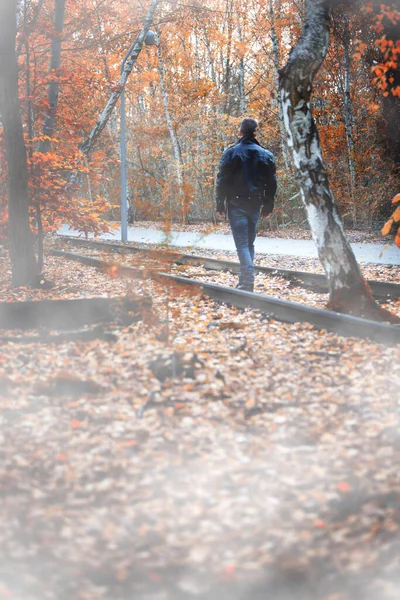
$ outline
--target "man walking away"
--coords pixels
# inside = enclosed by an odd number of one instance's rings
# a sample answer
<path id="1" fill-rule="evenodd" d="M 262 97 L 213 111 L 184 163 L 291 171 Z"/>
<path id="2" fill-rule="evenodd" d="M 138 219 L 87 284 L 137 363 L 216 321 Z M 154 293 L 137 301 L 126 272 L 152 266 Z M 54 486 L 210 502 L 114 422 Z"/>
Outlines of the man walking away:
<path id="1" fill-rule="evenodd" d="M 256 235 L 256 231 L 261 209 L 261 217 L 268 216 L 272 213 L 277 185 L 276 180 L 276 170 L 273 154 L 261 146 L 255 136 L 258 125 L 257 120 L 250 118 L 246 118 L 241 122 L 240 132 L 241 138 L 236 144 L 225 151 L 222 157 L 217 178 L 217 213 L 220 218 L 224 218 L 227 212 L 240 264 L 240 271 L 238 289 L 249 291 L 254 291 L 254 243 Z"/>

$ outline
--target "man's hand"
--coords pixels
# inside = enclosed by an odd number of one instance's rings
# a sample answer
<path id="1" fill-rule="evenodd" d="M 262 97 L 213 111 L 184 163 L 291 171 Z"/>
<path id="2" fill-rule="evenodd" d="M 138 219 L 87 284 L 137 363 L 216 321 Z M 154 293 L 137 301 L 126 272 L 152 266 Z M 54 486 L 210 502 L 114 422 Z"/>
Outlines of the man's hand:
<path id="1" fill-rule="evenodd" d="M 267 212 L 263 208 L 260 215 L 260 217 L 262 220 L 271 216 L 272 212 L 272 211 Z"/>
<path id="2" fill-rule="evenodd" d="M 225 219 L 226 217 L 226 213 L 222 212 L 217 212 L 217 216 L 221 219 Z"/>

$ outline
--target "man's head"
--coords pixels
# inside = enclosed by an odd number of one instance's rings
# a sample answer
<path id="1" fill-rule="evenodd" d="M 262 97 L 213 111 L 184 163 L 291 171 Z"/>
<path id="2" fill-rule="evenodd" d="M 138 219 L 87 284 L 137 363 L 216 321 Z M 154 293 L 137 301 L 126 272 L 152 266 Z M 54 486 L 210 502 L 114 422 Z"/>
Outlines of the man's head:
<path id="1" fill-rule="evenodd" d="M 245 118 L 242 122 L 240 128 L 240 133 L 242 136 L 251 137 L 255 137 L 255 134 L 258 127 L 258 123 L 255 119 L 251 118 Z"/>

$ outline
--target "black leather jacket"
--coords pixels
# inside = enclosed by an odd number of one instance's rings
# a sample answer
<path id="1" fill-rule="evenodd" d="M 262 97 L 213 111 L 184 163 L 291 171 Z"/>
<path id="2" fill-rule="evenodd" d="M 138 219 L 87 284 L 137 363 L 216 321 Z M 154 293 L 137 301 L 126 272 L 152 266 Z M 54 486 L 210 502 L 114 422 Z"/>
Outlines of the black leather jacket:
<path id="1" fill-rule="evenodd" d="M 266 212 L 272 212 L 277 185 L 275 164 L 273 154 L 261 146 L 255 138 L 242 137 L 235 145 L 227 149 L 223 154 L 220 164 L 217 178 L 216 201 L 217 212 L 224 212 L 226 208 L 226 203 L 238 206 L 258 208 L 262 206 Z"/>

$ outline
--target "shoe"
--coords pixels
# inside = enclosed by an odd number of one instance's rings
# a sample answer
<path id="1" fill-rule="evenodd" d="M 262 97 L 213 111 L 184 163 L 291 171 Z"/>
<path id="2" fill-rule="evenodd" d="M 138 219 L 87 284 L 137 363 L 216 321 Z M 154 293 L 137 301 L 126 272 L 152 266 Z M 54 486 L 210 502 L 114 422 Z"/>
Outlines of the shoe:
<path id="1" fill-rule="evenodd" d="M 253 286 L 249 286 L 242 284 L 238 284 L 235 288 L 243 291 L 254 292 L 254 288 Z"/>

